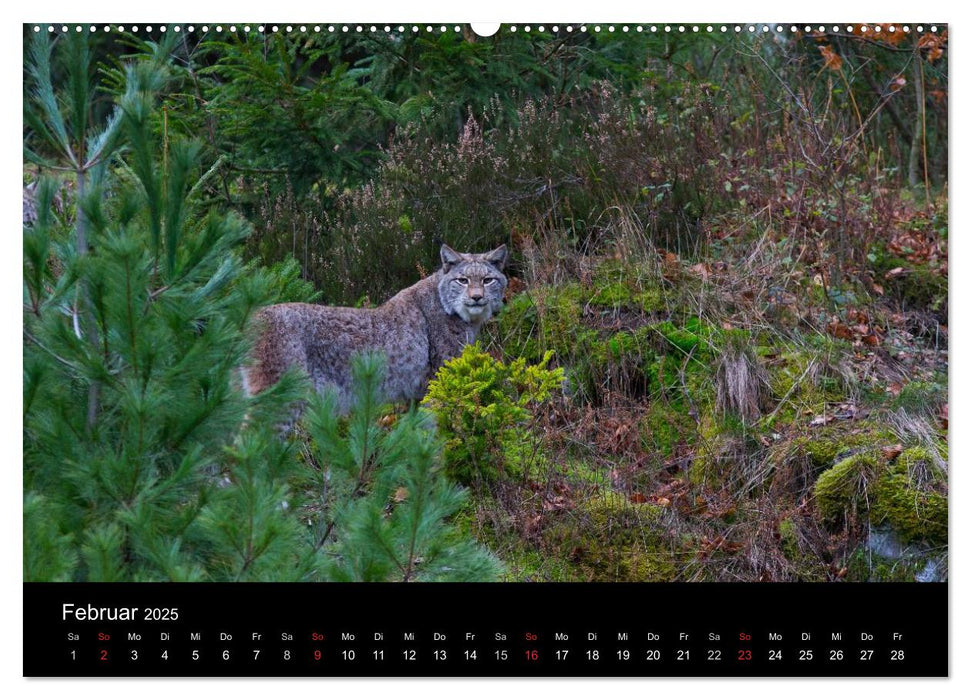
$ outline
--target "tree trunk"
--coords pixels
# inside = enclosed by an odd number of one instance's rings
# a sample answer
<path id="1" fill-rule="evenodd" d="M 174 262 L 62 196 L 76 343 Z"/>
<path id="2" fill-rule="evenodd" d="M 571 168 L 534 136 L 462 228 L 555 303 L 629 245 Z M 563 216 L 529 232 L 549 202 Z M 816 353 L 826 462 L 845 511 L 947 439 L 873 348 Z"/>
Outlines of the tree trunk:
<path id="1" fill-rule="evenodd" d="M 89 292 L 86 282 L 81 279 L 76 311 L 78 318 L 78 326 L 81 330 L 82 335 L 87 334 L 89 340 L 98 353 L 100 343 L 96 325 L 97 321 L 92 313 Z M 79 255 L 88 255 L 89 247 L 87 237 L 87 221 L 82 209 L 82 205 L 86 192 L 86 184 L 87 172 L 82 169 L 76 172 L 76 244 Z M 92 381 L 88 389 L 88 397 L 86 419 L 86 430 L 90 433 L 94 428 L 98 416 L 100 401 L 100 382 Z"/>
<path id="2" fill-rule="evenodd" d="M 921 58 L 918 50 L 913 64 L 914 68 L 914 80 L 916 104 L 908 167 L 908 183 L 910 187 L 918 187 L 923 180 L 921 165 L 921 155 L 923 148 L 924 131 L 922 121 L 925 96 Z"/>

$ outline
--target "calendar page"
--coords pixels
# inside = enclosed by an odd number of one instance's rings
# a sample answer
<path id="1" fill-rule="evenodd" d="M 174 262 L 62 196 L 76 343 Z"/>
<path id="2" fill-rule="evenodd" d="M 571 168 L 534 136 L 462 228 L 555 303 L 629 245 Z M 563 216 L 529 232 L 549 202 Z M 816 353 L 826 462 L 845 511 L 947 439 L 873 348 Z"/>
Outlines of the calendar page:
<path id="1" fill-rule="evenodd" d="M 24 24 L 23 33 L 23 568 L 25 676 L 555 677 L 948 676 L 948 665 L 948 169 L 949 37 L 944 23 L 306 23 Z"/>

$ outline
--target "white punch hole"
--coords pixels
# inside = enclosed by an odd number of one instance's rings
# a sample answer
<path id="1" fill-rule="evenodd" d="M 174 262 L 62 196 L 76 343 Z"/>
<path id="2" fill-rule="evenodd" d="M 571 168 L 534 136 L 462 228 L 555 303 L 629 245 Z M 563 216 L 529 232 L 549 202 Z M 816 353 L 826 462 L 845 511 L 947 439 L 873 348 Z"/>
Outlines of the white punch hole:
<path id="1" fill-rule="evenodd" d="M 487 37 L 494 35 L 500 30 L 500 23 L 471 23 L 471 28 L 478 36 Z"/>

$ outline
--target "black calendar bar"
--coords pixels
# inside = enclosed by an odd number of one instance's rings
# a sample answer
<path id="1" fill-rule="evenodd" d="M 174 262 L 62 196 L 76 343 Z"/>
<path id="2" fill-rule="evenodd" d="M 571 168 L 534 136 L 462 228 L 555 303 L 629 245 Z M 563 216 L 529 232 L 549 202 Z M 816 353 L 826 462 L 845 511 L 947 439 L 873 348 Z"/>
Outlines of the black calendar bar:
<path id="1" fill-rule="evenodd" d="M 947 676 L 947 584 L 177 584 L 24 584 L 25 676 L 302 676 L 306 677 L 415 676 L 617 676 L 640 677 L 707 676 Z"/>

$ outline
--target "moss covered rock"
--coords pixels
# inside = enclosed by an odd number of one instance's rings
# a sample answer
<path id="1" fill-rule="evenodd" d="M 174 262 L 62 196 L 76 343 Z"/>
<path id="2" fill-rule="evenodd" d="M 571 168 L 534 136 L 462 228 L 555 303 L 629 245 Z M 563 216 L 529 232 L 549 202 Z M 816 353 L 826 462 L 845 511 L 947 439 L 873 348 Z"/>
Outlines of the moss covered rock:
<path id="1" fill-rule="evenodd" d="M 890 465 L 883 462 L 881 452 L 872 450 L 859 452 L 839 461 L 836 465 L 822 473 L 816 482 L 814 491 L 817 508 L 824 521 L 831 523 L 841 522 L 850 514 L 866 515 L 873 525 L 888 524 L 905 543 L 920 541 L 943 544 L 947 542 L 948 507 L 946 489 L 946 475 L 942 474 L 933 456 L 926 448 L 913 447 L 904 451 Z"/>
<path id="2" fill-rule="evenodd" d="M 815 428 L 808 432 L 795 438 L 785 446 L 785 459 L 800 456 L 807 457 L 812 466 L 821 470 L 831 468 L 842 458 L 863 450 L 872 450 L 897 443 L 897 438 L 885 427 L 875 423 L 861 422 L 850 428 L 843 424 L 833 424 Z"/>
<path id="3" fill-rule="evenodd" d="M 946 551 L 937 544 L 925 542 L 905 542 L 889 524 L 879 525 L 874 524 L 869 530 L 867 539 L 846 558 L 846 581 L 898 582 L 924 582 L 943 581 L 947 579 L 948 571 Z"/>
<path id="4" fill-rule="evenodd" d="M 714 330 L 699 318 L 666 307 L 668 301 L 655 276 L 643 270 L 632 269 L 617 261 L 604 261 L 596 268 L 587 284 L 539 285 L 509 301 L 493 331 L 507 358 L 523 357 L 534 362 L 552 349 L 557 364 L 566 369 L 572 394 L 596 404 L 610 391 L 638 398 L 656 390 L 681 392 L 683 375 L 705 367 L 708 361 L 709 339 Z M 663 310 L 669 320 L 656 320 Z"/>
<path id="5" fill-rule="evenodd" d="M 595 305 L 604 306 L 617 307 L 630 304 L 632 299 L 632 292 L 627 286 L 619 282 L 612 282 L 595 290 L 593 294 L 589 297 L 588 303 Z"/>
<path id="6" fill-rule="evenodd" d="M 831 522 L 842 521 L 849 514 L 856 514 L 860 508 L 861 497 L 865 496 L 865 486 L 881 466 L 875 451 L 862 451 L 847 457 L 822 473 L 816 482 L 814 492 L 817 508 L 823 520 Z"/>
<path id="7" fill-rule="evenodd" d="M 870 509 L 871 521 L 877 524 L 888 523 L 904 542 L 924 541 L 929 543 L 946 544 L 948 531 L 948 502 L 946 492 L 946 478 L 939 470 L 932 455 L 926 448 L 916 447 L 904 451 L 893 464 L 877 479 L 873 489 L 873 502 Z"/>
<path id="8" fill-rule="evenodd" d="M 592 293 L 588 299 L 588 304 L 617 307 L 623 306 L 649 313 L 665 310 L 667 296 L 661 286 L 660 278 L 654 271 L 631 265 L 622 261 L 608 260 L 600 263 L 594 270 L 592 276 Z"/>

